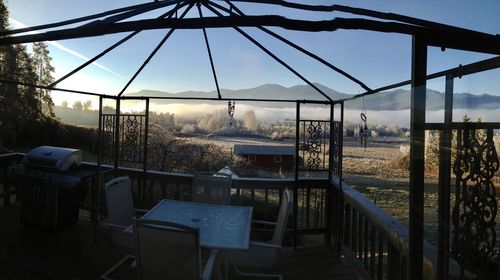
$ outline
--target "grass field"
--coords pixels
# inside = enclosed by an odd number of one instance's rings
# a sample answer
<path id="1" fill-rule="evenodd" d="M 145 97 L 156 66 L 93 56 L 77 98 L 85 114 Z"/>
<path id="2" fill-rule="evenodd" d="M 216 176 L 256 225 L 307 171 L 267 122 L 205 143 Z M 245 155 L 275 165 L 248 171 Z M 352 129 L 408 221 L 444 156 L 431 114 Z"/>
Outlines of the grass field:
<path id="1" fill-rule="evenodd" d="M 343 167 L 344 165 L 344 177 L 347 182 L 361 192 L 385 211 L 407 226 L 409 219 L 409 171 L 403 167 L 394 163 L 400 163 L 399 159 L 402 155 L 399 145 L 407 143 L 402 139 L 397 139 L 382 141 L 370 141 L 366 149 L 359 144 L 345 139 L 344 156 Z M 425 209 L 424 222 L 424 234 L 427 241 L 436 244 L 437 229 L 438 225 L 437 220 L 438 194 L 438 172 L 437 167 L 426 166 L 425 178 L 424 211 Z M 500 235 L 500 214 L 497 213 L 496 222 L 497 220 L 497 235 Z M 497 193 L 497 205 L 499 201 L 500 184 L 496 181 Z M 455 198 L 453 193 L 454 185 L 452 185 L 451 206 L 452 208 L 455 202 Z"/>

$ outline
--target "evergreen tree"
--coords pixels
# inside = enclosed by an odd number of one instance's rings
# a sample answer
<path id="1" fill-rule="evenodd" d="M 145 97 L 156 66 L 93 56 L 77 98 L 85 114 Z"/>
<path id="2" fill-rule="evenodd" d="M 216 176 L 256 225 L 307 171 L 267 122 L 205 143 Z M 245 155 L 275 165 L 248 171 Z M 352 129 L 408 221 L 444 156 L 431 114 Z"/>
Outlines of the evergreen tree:
<path id="1" fill-rule="evenodd" d="M 43 114 L 41 103 L 37 96 L 37 91 L 34 87 L 22 86 L 17 86 L 17 91 L 16 114 L 20 122 L 28 123 L 34 121 L 41 121 Z M 37 76 L 33 67 L 32 59 L 28 53 L 26 47 L 21 45 L 15 46 L 16 52 L 16 69 L 14 79 L 16 81 L 21 81 L 30 84 L 35 84 L 37 80 Z"/>
<path id="2" fill-rule="evenodd" d="M 0 147 L 3 146 L 11 148 L 15 146 L 18 137 L 33 127 L 40 126 L 42 122 L 46 122 L 54 116 L 53 109 L 53 103 L 47 90 L 39 90 L 33 87 L 23 86 L 10 83 L 0 82 Z M 0 46 L 0 79 L 8 81 L 17 81 L 29 84 L 42 84 L 47 85 L 53 82 L 52 74 L 55 70 L 50 64 L 51 59 L 46 45 L 42 43 L 36 43 L 33 48 L 34 53 L 31 57 L 25 46 L 21 45 Z M 8 11 L 3 0 L 0 0 L 0 31 L 4 31 L 9 29 L 8 22 Z"/>
<path id="3" fill-rule="evenodd" d="M 15 138 L 15 134 L 16 126 L 14 122 L 15 118 L 15 105 L 18 101 L 17 90 L 17 86 L 12 84 L 0 83 L 0 146 L 3 146 L 12 144 Z M 16 61 L 17 55 L 16 49 L 12 46 L 0 46 L 0 78 L 6 80 L 15 80 Z M 3 0 L 0 0 L 0 31 L 4 31 L 8 29 L 8 17 L 9 17 L 7 8 L 3 2 Z"/>
<path id="4" fill-rule="evenodd" d="M 48 86 L 55 80 L 52 75 L 55 70 L 51 63 L 52 57 L 51 59 L 47 45 L 43 42 L 35 42 L 33 45 L 33 68 L 35 69 L 36 73 L 38 79 L 36 84 Z M 37 89 L 37 96 L 41 104 L 43 114 L 50 117 L 54 117 L 53 108 L 54 104 L 50 95 L 50 90 L 44 89 Z"/>

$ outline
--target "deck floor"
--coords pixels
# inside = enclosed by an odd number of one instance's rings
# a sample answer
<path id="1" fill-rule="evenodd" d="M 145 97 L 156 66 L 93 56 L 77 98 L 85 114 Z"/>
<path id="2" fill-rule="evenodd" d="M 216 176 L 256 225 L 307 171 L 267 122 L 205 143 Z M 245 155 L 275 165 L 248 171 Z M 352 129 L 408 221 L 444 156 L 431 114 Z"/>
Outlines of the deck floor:
<path id="1" fill-rule="evenodd" d="M 126 252 L 112 243 L 107 230 L 104 226 L 98 226 L 98 238 L 94 239 L 93 223 L 83 218 L 77 223 L 55 231 L 19 224 L 19 205 L 15 204 L 7 207 L 0 207 L 0 279 L 98 279 L 100 275 L 124 256 Z M 278 264 L 268 272 L 284 273 L 285 279 L 356 279 L 352 269 L 342 261 L 338 261 L 334 253 L 330 249 L 323 247 L 298 248 L 300 249 L 285 248 L 280 256 Z M 125 277 L 120 273 L 124 279 L 135 279 L 135 273 L 131 272 Z"/>

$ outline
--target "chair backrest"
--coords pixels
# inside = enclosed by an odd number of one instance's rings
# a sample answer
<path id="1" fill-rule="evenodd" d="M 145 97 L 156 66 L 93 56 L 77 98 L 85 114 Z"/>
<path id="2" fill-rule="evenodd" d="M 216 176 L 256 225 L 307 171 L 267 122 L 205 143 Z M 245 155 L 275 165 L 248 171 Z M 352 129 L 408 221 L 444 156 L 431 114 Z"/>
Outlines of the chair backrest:
<path id="1" fill-rule="evenodd" d="M 135 237 L 138 279 L 142 280 L 157 279 L 174 279 L 199 280 L 201 277 L 201 256 L 199 240 L 199 233 L 198 229 L 168 222 L 150 220 L 134 219 L 134 233 Z"/>
<path id="2" fill-rule="evenodd" d="M 282 200 L 277 220 L 272 239 L 271 238 L 270 243 L 277 245 L 282 245 L 287 225 L 291 207 L 292 207 L 292 202 L 291 197 L 289 192 L 286 188 L 283 192 Z"/>
<path id="3" fill-rule="evenodd" d="M 133 196 L 132 192 L 131 183 L 129 177 L 118 177 L 106 183 L 104 188 L 107 207 L 108 216 L 110 224 L 125 226 L 131 225 L 133 220 L 134 215 Z"/>
<path id="4" fill-rule="evenodd" d="M 231 187 L 232 181 L 231 177 L 226 175 L 222 173 L 196 173 L 193 180 L 192 191 L 192 201 L 201 203 L 224 204 L 230 204 Z"/>

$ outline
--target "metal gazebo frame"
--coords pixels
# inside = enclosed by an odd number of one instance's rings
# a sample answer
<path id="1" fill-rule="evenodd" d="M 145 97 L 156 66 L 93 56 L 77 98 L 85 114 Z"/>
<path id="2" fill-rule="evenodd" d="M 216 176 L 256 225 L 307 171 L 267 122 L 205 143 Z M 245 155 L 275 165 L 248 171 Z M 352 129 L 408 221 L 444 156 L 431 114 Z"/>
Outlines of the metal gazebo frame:
<path id="1" fill-rule="evenodd" d="M 106 120 L 114 118 L 112 125 L 114 166 L 118 167 L 120 161 L 121 129 L 120 123 L 126 121 L 120 110 L 120 101 L 141 99 L 146 101 L 146 110 L 143 116 L 132 116 L 145 121 L 144 127 L 143 154 L 139 157 L 143 163 L 143 170 L 147 170 L 147 134 L 149 106 L 149 99 L 188 99 L 182 98 L 154 96 L 123 96 L 124 92 L 176 29 L 202 29 L 204 36 L 218 97 L 202 97 L 189 99 L 221 101 L 264 101 L 296 103 L 297 109 L 296 171 L 295 178 L 299 182 L 299 168 L 298 155 L 300 123 L 316 126 L 320 124 L 310 120 L 301 120 L 300 111 L 301 104 L 323 104 L 331 107 L 330 119 L 327 124 L 331 130 L 329 141 L 330 146 L 328 171 L 330 179 L 338 178 L 340 183 L 339 193 L 336 197 L 337 209 L 326 209 L 331 212 L 342 212 L 342 139 L 344 102 L 386 90 L 411 84 L 411 98 L 410 205 L 410 231 L 408 269 L 408 279 L 423 279 L 424 152 L 425 130 L 436 129 L 441 131 L 440 185 L 438 263 L 438 275 L 443 278 L 448 275 L 451 159 L 449 150 L 451 141 L 451 129 L 457 129 L 465 134 L 476 129 L 488 129 L 487 145 L 491 143 L 491 131 L 500 128 L 500 123 L 462 124 L 452 122 L 452 99 L 454 78 L 500 67 L 500 36 L 488 34 L 391 13 L 385 13 L 339 5 L 313 5 L 271 0 L 171 0 L 157 1 L 136 5 L 60 22 L 25 28 L 0 32 L 0 45 L 7 45 L 43 41 L 82 38 L 125 32 L 132 32 L 122 39 L 50 85 L 33 85 L 18 81 L 0 80 L 0 82 L 95 96 L 100 98 L 99 127 L 100 147 L 98 165 L 103 161 L 103 138 Z M 279 27 L 289 30 L 313 32 L 360 29 L 372 31 L 405 34 L 413 37 L 412 52 L 411 80 L 375 89 L 369 87 L 356 78 L 327 61 L 272 31 L 267 27 Z M 325 100 L 285 100 L 238 98 L 224 98 L 220 91 L 206 28 L 232 28 L 318 92 Z M 61 82 L 110 52 L 142 31 L 153 29 L 169 29 L 160 42 L 119 93 L 113 95 L 60 88 L 55 87 Z M 362 87 L 367 92 L 342 100 L 332 100 L 329 96 L 247 33 L 240 27 L 255 27 L 317 61 Z M 427 75 L 427 50 L 429 46 L 493 54 L 497 57 L 433 74 Z M 292 19 L 276 15 L 247 16 L 234 3 L 275 5 L 292 9 L 315 12 L 341 12 L 359 16 L 359 18 L 335 18 L 331 20 L 317 21 Z M 425 122 L 426 80 L 437 77 L 446 77 L 446 92 L 445 119 L 443 124 L 430 124 Z M 116 101 L 116 112 L 114 116 L 102 113 L 103 99 L 112 99 Z M 138 15 L 165 8 L 166 12 L 154 19 L 126 20 Z M 199 17 L 186 18 L 187 13 L 196 6 Z M 334 121 L 334 109 L 340 105 L 340 121 Z M 214 13 L 215 17 L 204 17 L 202 8 Z M 337 213 L 335 222 L 342 228 L 342 215 Z M 464 180 L 463 185 L 457 185 L 457 192 L 467 185 Z M 86 23 L 76 27 L 66 27 L 77 23 Z M 463 137 L 462 145 L 469 145 L 467 139 Z M 45 32 L 35 34 L 26 34 L 31 31 Z M 470 265 L 464 264 L 464 269 L 469 269 Z M 458 170 L 457 177 L 464 172 Z M 297 215 L 297 204 L 293 212 Z M 487 175 L 484 180 L 491 182 Z M 494 163 L 490 157 L 487 162 Z M 490 197 L 479 197 L 484 200 Z M 333 194 L 329 192 L 330 199 Z"/>

